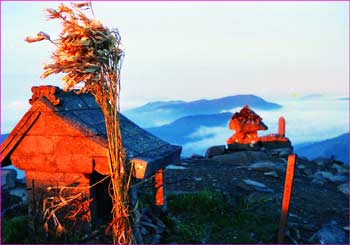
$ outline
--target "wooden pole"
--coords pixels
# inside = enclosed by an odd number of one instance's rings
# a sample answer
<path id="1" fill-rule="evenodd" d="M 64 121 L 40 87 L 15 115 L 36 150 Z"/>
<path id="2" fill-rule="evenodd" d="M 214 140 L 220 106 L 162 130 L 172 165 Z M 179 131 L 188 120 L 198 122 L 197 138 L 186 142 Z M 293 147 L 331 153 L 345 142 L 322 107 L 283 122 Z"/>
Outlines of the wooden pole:
<path id="1" fill-rule="evenodd" d="M 280 117 L 278 123 L 278 134 L 283 137 L 285 136 L 285 121 L 284 117 Z"/>
<path id="2" fill-rule="evenodd" d="M 281 211 L 281 215 L 279 227 L 278 240 L 278 244 L 280 244 L 284 243 L 285 229 L 287 221 L 288 214 L 291 197 L 293 184 L 294 174 L 295 165 L 296 159 L 296 154 L 292 154 L 288 156 L 288 161 L 287 165 L 285 182 L 283 198 Z"/>
<path id="3" fill-rule="evenodd" d="M 155 196 L 155 205 L 160 207 L 163 209 L 167 208 L 166 207 L 165 195 L 164 190 L 164 171 L 163 169 L 159 169 L 155 174 L 154 180 Z"/>

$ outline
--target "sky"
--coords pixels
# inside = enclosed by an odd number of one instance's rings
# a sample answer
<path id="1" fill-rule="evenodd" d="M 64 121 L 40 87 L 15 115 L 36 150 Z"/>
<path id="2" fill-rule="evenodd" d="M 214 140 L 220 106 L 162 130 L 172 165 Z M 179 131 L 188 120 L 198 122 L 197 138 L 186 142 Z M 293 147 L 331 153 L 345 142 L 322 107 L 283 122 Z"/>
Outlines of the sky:
<path id="1" fill-rule="evenodd" d="M 92 1 L 95 17 L 108 27 L 115 27 L 119 29 L 126 55 L 123 65 L 121 81 L 122 90 L 121 106 L 123 110 L 154 100 L 170 100 L 174 99 L 191 100 L 205 98 L 214 98 L 239 94 L 255 94 L 266 99 L 272 99 L 285 96 L 303 96 L 309 94 L 329 94 L 341 97 L 349 97 L 349 3 L 345 2 L 102 2 Z M 42 64 L 50 62 L 50 53 L 55 48 L 48 41 L 30 44 L 24 42 L 24 38 L 40 31 L 47 32 L 54 40 L 60 32 L 60 24 L 56 21 L 47 21 L 44 8 L 56 8 L 60 2 L 1 2 L 1 132 L 5 133 L 11 130 L 29 107 L 30 90 L 32 86 L 49 84 L 61 86 L 60 76 L 52 76 L 41 81 Z"/>

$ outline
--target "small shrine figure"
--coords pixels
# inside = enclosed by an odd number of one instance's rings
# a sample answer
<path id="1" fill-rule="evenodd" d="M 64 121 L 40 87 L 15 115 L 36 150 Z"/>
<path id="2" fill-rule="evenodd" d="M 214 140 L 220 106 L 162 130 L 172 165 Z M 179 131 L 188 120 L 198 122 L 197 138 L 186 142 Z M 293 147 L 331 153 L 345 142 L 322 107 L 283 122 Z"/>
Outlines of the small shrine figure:
<path id="1" fill-rule="evenodd" d="M 239 143 L 242 144 L 254 144 L 258 142 L 259 138 L 257 132 L 259 130 L 266 130 L 269 128 L 262 122 L 262 118 L 258 115 L 246 105 L 240 111 L 235 113 L 232 117 L 229 123 L 229 128 L 236 131 L 227 141 L 227 144 Z"/>

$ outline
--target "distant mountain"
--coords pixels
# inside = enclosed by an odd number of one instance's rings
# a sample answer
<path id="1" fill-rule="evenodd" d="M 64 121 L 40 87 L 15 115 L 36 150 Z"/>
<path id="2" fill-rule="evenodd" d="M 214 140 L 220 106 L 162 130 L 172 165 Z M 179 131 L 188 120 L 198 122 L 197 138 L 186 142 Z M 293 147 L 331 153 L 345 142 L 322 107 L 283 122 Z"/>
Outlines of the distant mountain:
<path id="1" fill-rule="evenodd" d="M 349 149 L 350 133 L 346 133 L 337 137 L 321 141 L 308 144 L 298 145 L 295 146 L 295 151 L 298 155 L 306 157 L 310 159 L 314 159 L 319 157 L 323 157 L 328 158 L 332 156 L 337 160 L 341 161 L 349 165 Z"/>
<path id="2" fill-rule="evenodd" d="M 299 99 L 304 100 L 310 100 L 319 99 L 325 96 L 323 94 L 319 94 L 315 93 L 316 94 L 308 94 L 304 96 L 303 96 Z"/>
<path id="3" fill-rule="evenodd" d="M 160 138 L 174 144 L 182 145 L 191 141 L 195 141 L 201 139 L 200 135 L 196 138 L 197 137 L 188 137 L 195 132 L 201 127 L 222 127 L 227 126 L 230 119 L 233 113 L 218 113 L 220 114 L 202 115 L 186 116 L 174 121 L 175 122 L 158 127 L 146 128 L 146 130 Z"/>
<path id="4" fill-rule="evenodd" d="M 182 117 L 193 115 L 216 114 L 238 107 L 242 107 L 245 105 L 249 105 L 252 109 L 271 110 L 281 108 L 281 105 L 267 101 L 255 95 L 237 95 L 209 100 L 197 100 L 188 102 L 182 101 L 166 101 L 168 102 L 161 101 L 149 103 L 143 106 L 122 112 L 123 114 L 143 127 L 153 127 L 163 125 L 171 122 Z"/>

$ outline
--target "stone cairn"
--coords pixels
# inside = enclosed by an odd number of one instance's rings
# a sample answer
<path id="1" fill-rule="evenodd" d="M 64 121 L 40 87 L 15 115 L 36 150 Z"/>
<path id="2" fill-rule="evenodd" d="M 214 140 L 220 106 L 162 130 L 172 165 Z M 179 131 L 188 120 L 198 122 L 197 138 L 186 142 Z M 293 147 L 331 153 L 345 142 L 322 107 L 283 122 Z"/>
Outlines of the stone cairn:
<path id="1" fill-rule="evenodd" d="M 268 152 L 269 154 L 282 157 L 286 157 L 293 152 L 293 148 L 291 142 L 285 135 L 286 122 L 284 118 L 280 116 L 278 123 L 278 132 L 276 133 L 262 136 L 258 136 L 258 130 L 267 130 L 268 128 L 263 122 L 261 117 L 258 115 L 246 105 L 238 112 L 234 113 L 229 122 L 229 128 L 236 132 L 226 141 L 227 145 L 221 145 L 209 147 L 205 154 L 206 159 L 218 155 L 223 155 L 229 153 L 245 151 L 247 152 L 256 151 Z"/>
<path id="2" fill-rule="evenodd" d="M 257 132 L 259 130 L 266 130 L 269 128 L 262 122 L 262 118 L 258 115 L 246 105 L 238 112 L 234 113 L 229 123 L 229 128 L 236 131 L 227 141 L 227 144 L 237 143 L 246 144 L 255 143 L 259 141 L 259 138 Z"/>
<path id="3" fill-rule="evenodd" d="M 262 130 L 266 130 L 269 128 L 262 122 L 262 118 L 258 115 L 246 105 L 238 112 L 234 113 L 234 114 L 229 122 L 229 129 L 235 130 L 235 134 L 234 134 L 227 140 L 227 144 L 232 144 L 236 143 L 243 144 L 255 144 L 259 142 L 272 142 L 276 141 L 281 142 L 286 142 L 289 140 L 285 136 L 285 119 L 282 117 L 279 118 L 278 127 L 278 134 L 270 134 L 265 136 L 259 137 L 257 131 Z"/>

